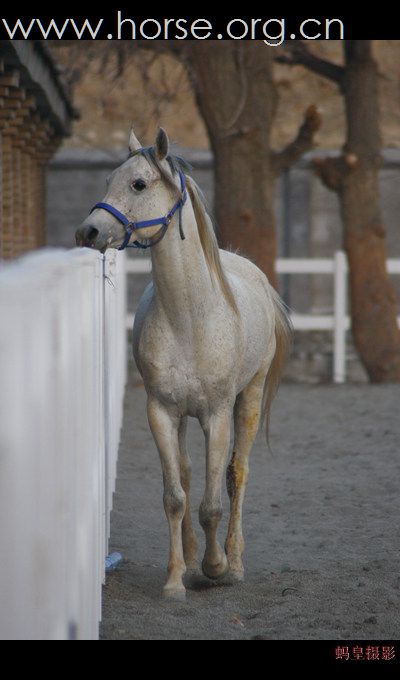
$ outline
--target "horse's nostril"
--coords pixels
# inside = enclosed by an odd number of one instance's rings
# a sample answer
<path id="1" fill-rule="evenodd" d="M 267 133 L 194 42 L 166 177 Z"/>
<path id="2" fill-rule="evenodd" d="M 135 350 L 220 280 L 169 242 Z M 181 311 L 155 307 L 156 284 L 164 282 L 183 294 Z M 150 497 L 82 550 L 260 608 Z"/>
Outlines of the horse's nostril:
<path id="1" fill-rule="evenodd" d="M 86 236 L 88 242 L 94 242 L 97 237 L 99 233 L 98 229 L 97 229 L 93 227 L 89 227 Z"/>
<path id="2" fill-rule="evenodd" d="M 82 227 L 77 230 L 75 236 L 77 246 L 84 247 L 93 247 L 96 240 L 99 234 L 99 230 L 94 227 L 90 226 L 85 226 L 87 227 Z"/>

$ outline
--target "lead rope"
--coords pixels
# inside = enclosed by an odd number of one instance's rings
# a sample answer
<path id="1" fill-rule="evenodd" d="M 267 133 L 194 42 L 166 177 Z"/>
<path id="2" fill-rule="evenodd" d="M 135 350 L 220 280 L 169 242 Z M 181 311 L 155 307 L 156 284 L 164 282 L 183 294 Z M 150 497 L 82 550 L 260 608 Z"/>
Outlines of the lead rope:
<path id="1" fill-rule="evenodd" d="M 182 217 L 182 213 L 184 205 L 187 199 L 187 187 L 183 173 L 180 169 L 179 174 L 181 185 L 182 198 L 181 199 L 181 205 L 179 211 L 179 232 L 181 240 L 184 241 L 185 239 L 185 235 L 183 230 Z"/>
<path id="2" fill-rule="evenodd" d="M 182 205 L 179 211 L 179 231 L 181 240 L 184 241 L 185 239 L 185 235 L 183 230 L 182 219 L 182 213 L 183 205 Z"/>

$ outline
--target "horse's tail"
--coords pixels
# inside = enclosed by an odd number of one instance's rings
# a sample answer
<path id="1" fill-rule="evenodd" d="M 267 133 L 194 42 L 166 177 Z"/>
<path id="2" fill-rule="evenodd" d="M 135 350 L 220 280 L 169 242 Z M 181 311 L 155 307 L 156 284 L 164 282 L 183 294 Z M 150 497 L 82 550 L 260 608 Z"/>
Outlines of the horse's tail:
<path id="1" fill-rule="evenodd" d="M 276 346 L 275 353 L 265 380 L 263 402 L 263 410 L 265 421 L 267 442 L 269 446 L 269 434 L 270 412 L 272 403 L 278 389 L 289 353 L 291 347 L 293 330 L 291 321 L 284 303 L 274 288 L 270 285 L 269 290 L 271 295 L 275 313 L 275 332 Z"/>

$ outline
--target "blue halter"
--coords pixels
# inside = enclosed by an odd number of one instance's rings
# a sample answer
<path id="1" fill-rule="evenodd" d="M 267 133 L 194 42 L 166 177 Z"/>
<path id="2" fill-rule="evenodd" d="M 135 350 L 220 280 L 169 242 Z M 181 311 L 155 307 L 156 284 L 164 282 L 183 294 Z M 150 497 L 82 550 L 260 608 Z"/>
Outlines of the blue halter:
<path id="1" fill-rule="evenodd" d="M 181 239 L 185 240 L 182 228 L 182 209 L 187 199 L 187 192 L 185 178 L 183 172 L 179 171 L 181 187 L 181 197 L 169 212 L 165 216 L 146 221 L 134 222 L 130 220 L 122 213 L 110 204 L 102 202 L 97 203 L 92 209 L 90 214 L 96 209 L 101 209 L 105 210 L 114 216 L 125 228 L 126 235 L 123 244 L 117 249 L 121 251 L 127 248 L 136 248 L 145 249 L 153 247 L 159 243 L 164 237 L 167 231 L 169 225 L 175 213 L 179 210 L 179 227 Z M 129 242 L 134 231 L 157 225 L 162 225 L 159 235 L 154 241 L 147 245 L 142 244 L 136 241 L 129 246 Z"/>

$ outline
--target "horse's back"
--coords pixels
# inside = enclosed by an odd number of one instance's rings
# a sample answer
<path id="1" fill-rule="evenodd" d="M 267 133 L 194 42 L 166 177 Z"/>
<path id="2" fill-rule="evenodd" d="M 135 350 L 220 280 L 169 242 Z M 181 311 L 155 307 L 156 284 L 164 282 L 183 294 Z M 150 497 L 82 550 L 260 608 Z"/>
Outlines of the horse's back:
<path id="1" fill-rule="evenodd" d="M 232 289 L 237 302 L 240 314 L 249 315 L 253 315 L 255 312 L 258 316 L 264 312 L 269 323 L 271 323 L 271 315 L 274 316 L 274 308 L 273 297 L 270 284 L 265 274 L 252 261 L 245 257 L 236 253 L 230 251 L 220 250 L 220 256 L 222 265 Z"/>
<path id="2" fill-rule="evenodd" d="M 226 273 L 234 273 L 246 280 L 248 280 L 263 285 L 268 284 L 268 280 L 265 274 L 260 270 L 258 266 L 245 256 L 239 254 L 234 252 L 220 249 L 219 252 L 222 265 Z"/>

